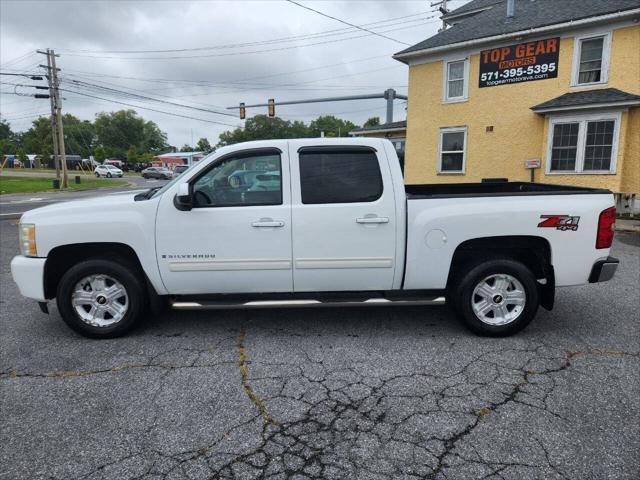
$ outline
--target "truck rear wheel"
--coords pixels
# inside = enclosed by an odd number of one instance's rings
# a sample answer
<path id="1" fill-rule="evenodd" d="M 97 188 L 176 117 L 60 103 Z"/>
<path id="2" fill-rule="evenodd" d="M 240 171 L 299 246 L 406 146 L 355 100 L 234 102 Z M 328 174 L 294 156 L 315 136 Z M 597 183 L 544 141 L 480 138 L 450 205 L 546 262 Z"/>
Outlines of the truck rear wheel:
<path id="1" fill-rule="evenodd" d="M 111 338 L 123 335 L 133 328 L 142 315 L 146 302 L 145 290 L 143 284 L 132 270 L 124 265 L 111 260 L 91 259 L 79 263 L 70 268 L 62 277 L 57 288 L 57 304 L 59 312 L 67 325 L 81 335 L 92 338 Z"/>
<path id="2" fill-rule="evenodd" d="M 469 329 L 479 335 L 501 337 L 512 335 L 522 330 L 533 320 L 539 305 L 538 285 L 534 275 L 524 264 L 510 259 L 493 259 L 475 265 L 462 276 L 454 287 L 452 301 L 459 316 Z"/>

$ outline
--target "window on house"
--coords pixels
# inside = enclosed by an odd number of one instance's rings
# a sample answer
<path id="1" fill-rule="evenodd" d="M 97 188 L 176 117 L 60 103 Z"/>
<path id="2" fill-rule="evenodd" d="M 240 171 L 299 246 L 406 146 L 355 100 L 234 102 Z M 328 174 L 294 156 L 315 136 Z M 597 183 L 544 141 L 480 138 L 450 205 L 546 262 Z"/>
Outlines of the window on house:
<path id="1" fill-rule="evenodd" d="M 559 123 L 554 125 L 553 142 L 551 161 L 551 170 L 556 171 L 574 171 L 577 154 L 577 148 L 579 127 L 579 123 Z"/>
<path id="2" fill-rule="evenodd" d="M 604 82 L 603 73 L 603 58 L 604 54 L 605 36 L 580 40 L 580 48 L 577 84 L 587 84 Z"/>
<path id="3" fill-rule="evenodd" d="M 462 129 L 442 129 L 440 132 L 440 159 L 439 171 L 442 173 L 464 173 L 464 168 L 466 137 L 466 128 Z"/>
<path id="4" fill-rule="evenodd" d="M 616 146 L 616 119 L 585 119 L 575 121 L 559 122 L 553 124 L 550 154 L 550 172 L 573 172 L 577 173 L 592 172 L 613 172 L 615 168 L 614 161 L 614 153 Z"/>
<path id="5" fill-rule="evenodd" d="M 465 60 L 464 60 L 447 63 L 446 94 L 445 96 L 447 100 L 459 99 L 465 97 Z"/>
<path id="6" fill-rule="evenodd" d="M 587 122 L 587 129 L 585 147 L 584 170 L 610 170 L 613 145 L 613 140 L 615 123 L 612 119 L 605 121 L 597 121 Z"/>

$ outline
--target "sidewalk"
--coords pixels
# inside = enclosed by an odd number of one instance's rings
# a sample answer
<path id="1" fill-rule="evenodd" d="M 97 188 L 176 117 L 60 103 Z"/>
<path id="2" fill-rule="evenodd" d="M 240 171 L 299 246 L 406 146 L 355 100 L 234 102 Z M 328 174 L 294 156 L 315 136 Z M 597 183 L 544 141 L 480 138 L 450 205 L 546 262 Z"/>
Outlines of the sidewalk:
<path id="1" fill-rule="evenodd" d="M 615 226 L 616 231 L 629 232 L 640 232 L 640 219 L 632 219 L 624 218 L 626 219 L 617 218 Z"/>

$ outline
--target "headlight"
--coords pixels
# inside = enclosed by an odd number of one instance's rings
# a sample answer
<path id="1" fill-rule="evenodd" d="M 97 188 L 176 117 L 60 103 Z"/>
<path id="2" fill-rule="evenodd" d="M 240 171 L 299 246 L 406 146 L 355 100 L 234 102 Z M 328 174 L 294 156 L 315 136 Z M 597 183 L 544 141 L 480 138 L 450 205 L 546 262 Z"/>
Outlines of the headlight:
<path id="1" fill-rule="evenodd" d="M 35 231 L 35 224 L 19 224 L 19 233 L 20 251 L 23 256 L 32 257 L 37 256 L 36 242 Z"/>

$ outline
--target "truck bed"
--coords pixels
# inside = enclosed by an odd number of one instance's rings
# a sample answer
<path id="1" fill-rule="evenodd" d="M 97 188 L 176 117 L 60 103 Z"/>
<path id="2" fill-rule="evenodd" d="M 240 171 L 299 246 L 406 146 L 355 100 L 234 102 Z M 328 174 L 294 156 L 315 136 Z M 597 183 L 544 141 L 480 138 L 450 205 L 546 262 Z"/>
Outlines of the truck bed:
<path id="1" fill-rule="evenodd" d="M 446 198 L 455 197 L 480 197 L 503 196 L 550 195 L 604 194 L 612 194 L 610 190 L 604 189 L 526 182 L 502 182 L 435 184 L 427 184 L 405 185 L 405 189 L 408 199 Z"/>

